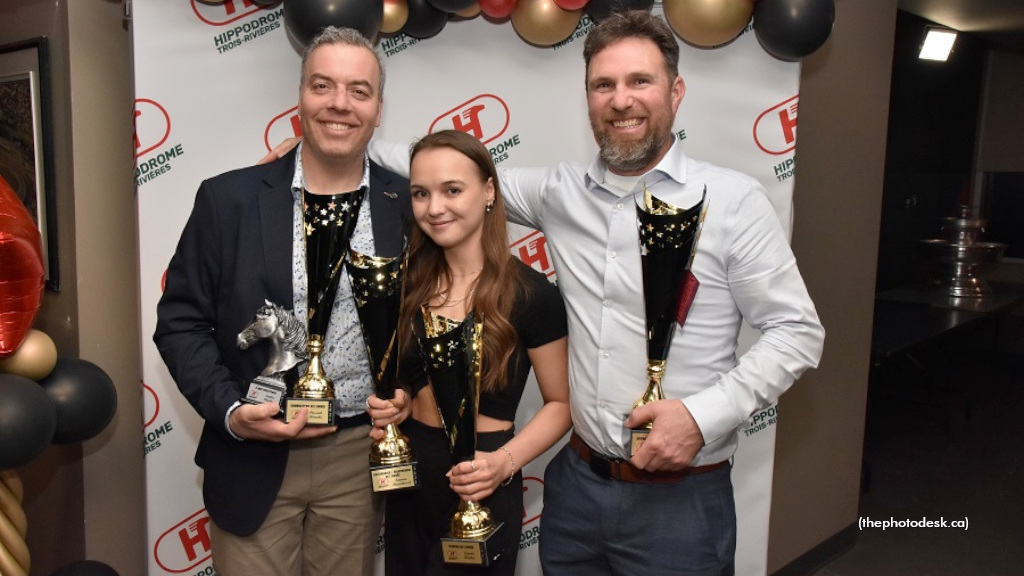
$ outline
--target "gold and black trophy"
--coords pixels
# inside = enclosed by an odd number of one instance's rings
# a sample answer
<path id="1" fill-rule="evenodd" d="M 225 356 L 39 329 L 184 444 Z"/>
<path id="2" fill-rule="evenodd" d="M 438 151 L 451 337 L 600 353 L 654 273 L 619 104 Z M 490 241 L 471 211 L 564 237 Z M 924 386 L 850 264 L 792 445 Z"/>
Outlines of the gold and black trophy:
<path id="1" fill-rule="evenodd" d="M 337 195 L 318 195 L 302 190 L 303 214 L 303 239 L 306 252 L 308 345 L 308 363 L 305 372 L 294 385 L 291 396 L 285 398 L 285 421 L 291 422 L 299 410 L 306 407 L 309 411 L 307 425 L 330 426 L 335 424 L 336 404 L 333 383 L 327 376 L 320 359 L 343 266 L 364 194 L 360 191 Z"/>
<path id="2" fill-rule="evenodd" d="M 368 256 L 351 249 L 346 265 L 351 281 L 355 301 L 378 398 L 388 400 L 394 398 L 396 386 L 396 331 L 401 301 L 401 283 L 405 265 L 405 255 L 390 258 Z M 369 457 L 372 488 L 374 492 L 384 492 L 418 487 L 416 466 L 408 438 L 401 433 L 396 425 L 392 423 L 384 427 L 385 437 L 372 443 Z"/>
<path id="3" fill-rule="evenodd" d="M 461 322 L 436 315 L 424 308 L 416 334 L 443 427 L 447 435 L 453 464 L 474 459 L 476 450 L 476 416 L 478 412 L 483 350 L 483 322 L 472 312 Z M 477 502 L 460 500 L 458 508 L 451 519 L 449 532 L 441 539 L 443 561 L 447 564 L 486 567 L 499 558 L 503 552 L 497 536 L 504 523 L 495 524 L 489 509 Z"/>
<path id="4" fill-rule="evenodd" d="M 648 386 L 641 398 L 634 403 L 634 408 L 665 398 L 661 384 L 666 368 L 666 362 L 676 325 L 683 325 L 700 283 L 690 271 L 708 203 L 706 188 L 699 203 L 689 208 L 679 208 L 655 198 L 645 187 L 643 203 L 636 206 L 640 237 L 644 299 L 645 299 Z M 632 430 L 630 435 L 629 456 L 634 456 L 650 433 L 653 424 L 648 423 L 641 428 Z"/>

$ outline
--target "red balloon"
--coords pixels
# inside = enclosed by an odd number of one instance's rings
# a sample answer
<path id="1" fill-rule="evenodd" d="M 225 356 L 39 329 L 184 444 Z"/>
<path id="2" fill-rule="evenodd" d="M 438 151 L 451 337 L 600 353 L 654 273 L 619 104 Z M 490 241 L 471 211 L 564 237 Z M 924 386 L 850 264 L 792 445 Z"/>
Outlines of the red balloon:
<path id="1" fill-rule="evenodd" d="M 479 0 L 480 9 L 486 16 L 497 19 L 501 19 L 508 18 L 513 11 L 516 5 L 516 0 Z"/>
<path id="2" fill-rule="evenodd" d="M 42 299 L 44 276 L 40 233 L 30 214 L 7 182 L 0 176 L 0 357 L 12 354 L 17 350 L 30 330 Z"/>
<path id="3" fill-rule="evenodd" d="M 556 5 L 564 10 L 576 10 L 584 7 L 590 0 L 553 0 Z"/>

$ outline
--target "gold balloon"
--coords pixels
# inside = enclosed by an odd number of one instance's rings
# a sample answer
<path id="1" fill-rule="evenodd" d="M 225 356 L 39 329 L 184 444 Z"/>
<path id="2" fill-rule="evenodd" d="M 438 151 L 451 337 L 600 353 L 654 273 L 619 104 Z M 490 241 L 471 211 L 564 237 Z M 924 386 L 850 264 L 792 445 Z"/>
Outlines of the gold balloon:
<path id="1" fill-rule="evenodd" d="M 530 43 L 541 46 L 551 46 L 567 38 L 576 29 L 584 9 L 570 10 L 561 9 L 553 0 L 519 0 L 511 15 L 511 21 L 517 33 L 525 40 Z"/>
<path id="2" fill-rule="evenodd" d="M 56 346 L 50 337 L 38 330 L 32 329 L 26 336 L 21 345 L 13 354 L 0 360 L 0 373 L 9 373 L 19 375 L 37 381 L 49 375 L 54 368 L 57 360 Z"/>
<path id="3" fill-rule="evenodd" d="M 710 47 L 723 44 L 735 38 L 749 24 L 752 14 L 755 0 L 664 0 L 663 6 L 665 18 L 673 29 L 682 39 L 691 44 L 702 47 Z"/>
<path id="4" fill-rule="evenodd" d="M 462 10 L 455 12 L 458 17 L 466 19 L 470 19 L 475 17 L 480 14 L 481 10 L 479 2 L 474 2 L 473 4 Z"/>
<path id="5" fill-rule="evenodd" d="M 409 13 L 408 5 L 406 0 L 384 0 L 383 15 L 382 20 L 381 33 L 386 34 L 392 34 L 401 30 L 405 25 L 408 19 Z"/>

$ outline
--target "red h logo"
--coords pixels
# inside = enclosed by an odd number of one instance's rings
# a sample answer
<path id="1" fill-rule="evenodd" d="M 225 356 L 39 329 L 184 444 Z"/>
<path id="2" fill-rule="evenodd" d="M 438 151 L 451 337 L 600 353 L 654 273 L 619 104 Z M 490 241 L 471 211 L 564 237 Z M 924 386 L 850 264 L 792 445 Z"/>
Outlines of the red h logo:
<path id="1" fill-rule="evenodd" d="M 486 106 L 479 104 L 465 109 L 462 112 L 451 117 L 454 128 L 460 131 L 471 134 L 478 139 L 482 139 L 484 135 L 480 119 L 479 114 Z M 464 118 L 467 122 L 462 122 Z"/>
<path id="2" fill-rule="evenodd" d="M 781 155 L 790 152 L 795 148 L 798 105 L 799 96 L 795 95 L 775 105 L 761 113 L 754 122 L 753 131 L 753 136 L 755 143 L 763 152 L 773 155 Z"/>
<path id="3" fill-rule="evenodd" d="M 510 120 L 509 109 L 505 102 L 497 96 L 492 94 L 481 94 L 443 113 L 433 120 L 428 129 L 428 133 L 450 128 L 473 135 L 485 145 L 499 138 L 507 130 Z"/>
<path id="4" fill-rule="evenodd" d="M 296 106 L 287 110 L 271 119 L 266 128 L 264 134 L 264 143 L 268 151 L 272 150 L 273 146 L 287 138 L 302 136 L 302 132 L 301 121 L 297 111 L 298 107 Z"/>
<path id="5" fill-rule="evenodd" d="M 235 0 L 226 0 L 224 3 L 224 7 L 227 15 L 230 16 L 234 14 L 237 9 L 235 5 Z M 254 6 L 253 0 L 242 0 L 242 7 L 250 7 Z"/>
<path id="6" fill-rule="evenodd" d="M 178 532 L 184 551 L 189 561 L 194 561 L 200 556 L 196 552 L 196 545 L 202 545 L 202 554 L 205 555 L 209 553 L 211 549 L 209 534 L 206 528 L 210 520 L 207 515 L 189 524 Z"/>
<path id="7" fill-rule="evenodd" d="M 554 275 L 555 271 L 551 263 L 546 250 L 546 238 L 540 231 L 535 231 L 513 243 L 510 247 L 511 252 L 516 256 L 524 263 L 543 273 L 549 278 Z"/>
<path id="8" fill-rule="evenodd" d="M 208 562 L 211 556 L 211 545 L 208 527 L 210 519 L 205 509 L 201 509 L 179 522 L 160 535 L 153 547 L 153 558 L 159 567 L 165 572 L 178 574 L 192 569 L 204 562 Z"/>
<path id="9" fill-rule="evenodd" d="M 791 106 L 783 109 L 778 112 L 780 123 L 786 143 L 791 144 L 796 140 L 797 113 L 798 104 L 795 103 Z"/>
<path id="10" fill-rule="evenodd" d="M 133 134 L 135 146 L 136 150 L 141 147 L 141 143 L 138 136 L 138 131 L 136 123 L 136 119 L 140 116 L 141 112 L 138 110 L 134 110 L 133 119 Z"/>

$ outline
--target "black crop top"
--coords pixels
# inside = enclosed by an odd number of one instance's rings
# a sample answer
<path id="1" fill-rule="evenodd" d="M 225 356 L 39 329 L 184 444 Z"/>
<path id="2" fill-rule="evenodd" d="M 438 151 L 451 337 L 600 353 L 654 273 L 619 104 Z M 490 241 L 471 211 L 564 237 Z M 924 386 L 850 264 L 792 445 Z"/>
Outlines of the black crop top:
<path id="1" fill-rule="evenodd" d="M 563 302 L 558 288 L 549 282 L 543 274 L 516 260 L 523 272 L 524 288 L 519 294 L 509 320 L 518 334 L 518 343 L 509 361 L 507 369 L 507 385 L 499 390 L 481 394 L 478 413 L 500 420 L 513 421 L 532 365 L 526 350 L 546 345 L 567 335 L 567 320 Z M 402 384 L 411 389 L 413 396 L 428 383 L 426 374 L 418 354 L 406 354 L 402 359 L 399 375 Z"/>

